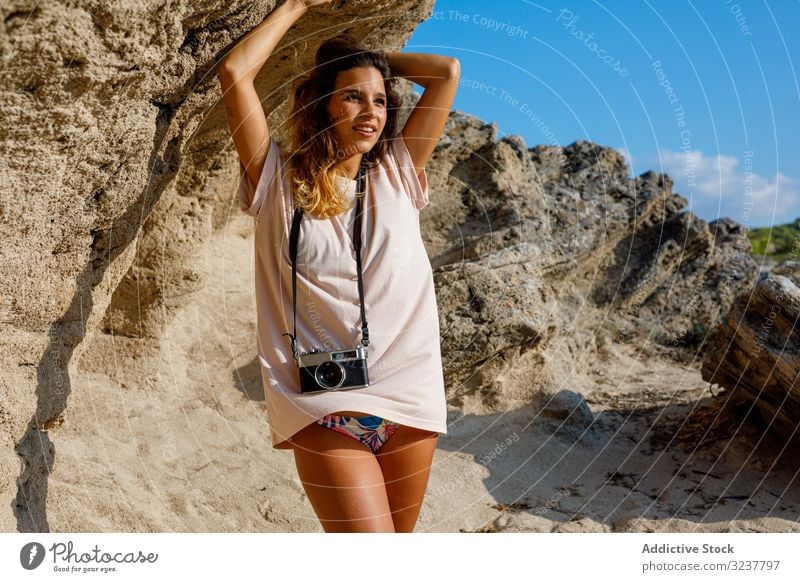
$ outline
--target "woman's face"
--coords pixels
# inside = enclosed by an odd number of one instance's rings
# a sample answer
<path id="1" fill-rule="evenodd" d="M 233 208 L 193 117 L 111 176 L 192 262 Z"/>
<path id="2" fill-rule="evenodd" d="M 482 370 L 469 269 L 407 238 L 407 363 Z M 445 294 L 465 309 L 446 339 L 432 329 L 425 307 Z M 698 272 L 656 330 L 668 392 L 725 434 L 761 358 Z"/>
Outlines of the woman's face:
<path id="1" fill-rule="evenodd" d="M 354 155 L 366 153 L 376 144 L 385 127 L 387 114 L 387 100 L 383 78 L 379 70 L 371 66 L 352 68 L 338 73 L 333 92 L 327 104 L 331 122 L 331 127 L 341 151 L 336 153 L 338 158 L 345 159 Z"/>

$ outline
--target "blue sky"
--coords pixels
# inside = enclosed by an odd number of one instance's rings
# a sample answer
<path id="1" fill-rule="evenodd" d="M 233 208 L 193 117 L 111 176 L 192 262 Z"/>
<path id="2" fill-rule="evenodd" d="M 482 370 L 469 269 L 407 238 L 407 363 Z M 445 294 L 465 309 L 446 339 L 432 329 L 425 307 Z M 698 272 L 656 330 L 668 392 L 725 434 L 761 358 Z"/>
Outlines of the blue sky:
<path id="1" fill-rule="evenodd" d="M 538 144 L 567 145 L 581 138 L 623 151 L 636 176 L 650 169 L 668 173 L 675 182 L 674 190 L 689 200 L 689 210 L 708 221 L 725 215 L 750 228 L 788 222 L 800 216 L 800 37 L 800 0 L 758 2 L 746 0 L 615 0 L 568 2 L 513 0 L 436 0 L 433 16 L 418 26 L 404 50 L 457 56 L 462 64 L 462 77 L 454 108 L 497 124 L 501 134 L 520 134 L 529 147 Z"/>

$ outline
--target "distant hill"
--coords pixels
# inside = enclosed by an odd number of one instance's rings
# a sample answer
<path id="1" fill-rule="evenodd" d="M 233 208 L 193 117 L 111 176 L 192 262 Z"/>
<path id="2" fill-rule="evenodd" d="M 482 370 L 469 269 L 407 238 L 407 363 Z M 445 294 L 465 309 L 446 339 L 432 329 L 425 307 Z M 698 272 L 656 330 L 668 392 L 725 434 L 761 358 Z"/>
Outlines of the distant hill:
<path id="1" fill-rule="evenodd" d="M 749 229 L 748 235 L 753 247 L 752 255 L 757 256 L 765 255 L 778 262 L 789 259 L 800 260 L 800 218 L 796 218 L 794 222 L 778 226 Z"/>

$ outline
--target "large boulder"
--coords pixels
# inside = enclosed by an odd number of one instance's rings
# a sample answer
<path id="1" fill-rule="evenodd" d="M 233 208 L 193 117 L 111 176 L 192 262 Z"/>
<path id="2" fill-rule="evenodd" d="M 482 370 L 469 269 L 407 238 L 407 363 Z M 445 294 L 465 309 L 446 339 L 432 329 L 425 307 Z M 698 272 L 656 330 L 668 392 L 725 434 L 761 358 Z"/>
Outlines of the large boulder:
<path id="1" fill-rule="evenodd" d="M 724 321 L 713 330 L 701 371 L 704 379 L 728 388 L 736 399 L 750 403 L 759 413 L 764 426 L 796 447 L 800 442 L 798 427 L 800 423 L 800 330 L 798 326 L 800 315 L 800 289 L 790 278 L 780 275 L 771 275 L 759 282 L 752 291 L 738 296 Z"/>

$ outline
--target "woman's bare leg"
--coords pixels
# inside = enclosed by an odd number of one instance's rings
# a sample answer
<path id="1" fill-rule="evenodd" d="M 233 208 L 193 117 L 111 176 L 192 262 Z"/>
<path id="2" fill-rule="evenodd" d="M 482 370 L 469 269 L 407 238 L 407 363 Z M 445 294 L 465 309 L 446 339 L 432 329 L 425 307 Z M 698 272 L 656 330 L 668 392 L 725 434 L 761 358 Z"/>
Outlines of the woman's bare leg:
<path id="1" fill-rule="evenodd" d="M 382 471 L 374 454 L 363 444 L 341 433 L 313 423 L 295 434 L 291 439 L 298 473 L 306 493 L 325 532 L 395 532 Z"/>
<path id="2" fill-rule="evenodd" d="M 427 486 L 432 461 L 438 438 L 438 433 L 401 425 L 379 450 L 376 456 L 382 471 L 393 521 L 396 532 L 412 532 L 416 524 Z"/>

